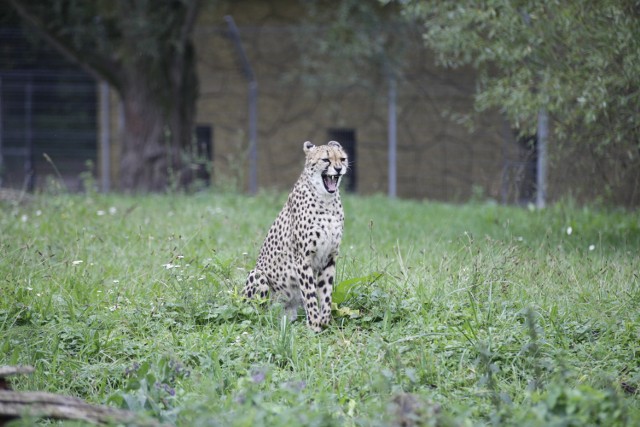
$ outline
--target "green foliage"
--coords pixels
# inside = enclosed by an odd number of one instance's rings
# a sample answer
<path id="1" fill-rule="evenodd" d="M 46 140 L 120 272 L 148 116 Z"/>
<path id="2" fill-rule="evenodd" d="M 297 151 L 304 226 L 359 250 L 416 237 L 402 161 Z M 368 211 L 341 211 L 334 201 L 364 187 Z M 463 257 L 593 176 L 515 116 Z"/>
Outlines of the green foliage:
<path id="1" fill-rule="evenodd" d="M 635 424 L 628 415 L 628 409 L 620 401 L 620 395 L 612 388 L 598 390 L 588 385 L 581 385 L 575 388 L 566 386 L 560 380 L 551 384 L 544 393 L 533 398 L 532 410 L 519 414 L 521 418 L 517 420 L 519 425 L 531 426 L 552 425 L 574 426 L 595 425 L 622 426 Z"/>
<path id="2" fill-rule="evenodd" d="M 640 12 L 636 1 L 610 0 L 598 2 L 579 0 L 560 2 L 553 0 L 527 1 L 492 0 L 486 2 L 417 0 L 405 4 L 405 12 L 412 17 L 419 17 L 424 23 L 426 44 L 434 50 L 439 63 L 452 68 L 471 64 L 480 71 L 480 83 L 476 97 L 476 107 L 481 110 L 499 108 L 522 133 L 531 134 L 535 133 L 536 114 L 544 107 L 554 119 L 554 130 L 559 137 L 601 146 L 612 145 L 629 149 L 630 161 L 637 157 L 637 149 L 640 144 L 640 118 L 636 113 L 640 108 Z"/>
<path id="3" fill-rule="evenodd" d="M 370 285 L 379 279 L 382 275 L 381 273 L 372 273 L 362 277 L 356 277 L 344 280 L 337 284 L 337 285 L 333 291 L 332 299 L 334 304 L 341 304 L 347 300 L 354 292 L 357 292 L 359 287 Z"/>
<path id="4" fill-rule="evenodd" d="M 181 394 L 180 389 L 176 390 L 177 381 L 189 377 L 190 371 L 186 370 L 179 362 L 165 357 L 160 357 L 157 363 L 143 362 L 142 364 L 134 363 L 132 367 L 125 370 L 127 380 L 123 390 L 118 391 L 108 399 L 109 402 L 126 409 L 138 412 L 146 412 L 165 421 L 175 423 L 177 416 L 177 409 L 175 408 L 176 394 Z"/>
<path id="5" fill-rule="evenodd" d="M 0 364 L 32 364 L 37 370 L 32 376 L 15 379 L 15 389 L 51 391 L 122 407 L 180 426 L 234 425 L 435 425 L 635 425 L 639 423 L 640 281 L 640 216 L 633 212 L 574 206 L 570 201 L 540 211 L 478 203 L 461 206 L 345 196 L 346 228 L 337 271 L 334 319 L 326 331 L 316 335 L 300 320 L 290 323 L 279 305 L 255 306 L 242 301 L 238 294 L 269 226 L 285 196 L 264 193 L 251 198 L 225 193 L 134 197 L 91 194 L 84 196 L 48 195 L 20 204 L 0 201 Z"/>
<path id="6" fill-rule="evenodd" d="M 389 74 L 398 74 L 403 67 L 410 52 L 409 39 L 420 39 L 414 27 L 403 18 L 396 4 L 371 0 L 344 0 L 339 2 L 323 1 L 304 1 L 305 13 L 304 31 L 296 34 L 295 39 L 300 46 L 301 56 L 302 80 L 309 85 L 327 84 L 339 90 L 356 87 L 374 88 L 379 89 L 379 79 Z M 300 69 L 293 78 L 299 78 Z"/>

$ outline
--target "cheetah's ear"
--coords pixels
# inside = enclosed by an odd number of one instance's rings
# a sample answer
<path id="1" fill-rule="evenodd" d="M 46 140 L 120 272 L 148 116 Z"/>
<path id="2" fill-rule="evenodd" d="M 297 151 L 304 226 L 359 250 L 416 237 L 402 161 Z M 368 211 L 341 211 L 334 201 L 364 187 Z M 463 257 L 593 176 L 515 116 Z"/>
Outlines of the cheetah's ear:
<path id="1" fill-rule="evenodd" d="M 337 148 L 342 148 L 341 144 L 336 141 L 331 141 L 326 145 L 330 146 L 339 147 Z"/>
<path id="2" fill-rule="evenodd" d="M 313 148 L 316 146 L 309 141 L 306 141 L 303 145 L 304 152 L 307 153 Z"/>

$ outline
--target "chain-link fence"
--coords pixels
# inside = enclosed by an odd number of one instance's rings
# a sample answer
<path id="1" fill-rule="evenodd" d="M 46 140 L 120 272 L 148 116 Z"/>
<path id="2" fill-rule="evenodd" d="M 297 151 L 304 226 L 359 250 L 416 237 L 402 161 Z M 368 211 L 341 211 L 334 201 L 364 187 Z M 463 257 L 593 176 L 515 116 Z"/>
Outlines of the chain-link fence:
<path id="1" fill-rule="evenodd" d="M 288 189 L 301 171 L 302 144 L 306 139 L 320 144 L 335 138 L 345 145 L 353 161 L 346 189 L 363 194 L 387 193 L 389 186 L 389 79 L 377 69 L 345 83 L 338 73 L 323 75 L 323 65 L 311 74 L 305 64 L 304 40 L 310 30 L 297 26 L 242 26 L 237 28 L 259 85 L 257 101 L 257 187 Z M 535 200 L 537 151 L 535 137 L 518 139 L 498 113 L 479 115 L 471 132 L 463 122 L 465 118 L 458 113 L 472 110 L 472 96 L 476 84 L 472 70 L 447 71 L 436 67 L 430 54 L 418 39 L 407 41 L 412 61 L 396 75 L 397 165 L 397 196 L 455 201 L 490 197 L 500 202 L 524 204 Z M 90 170 L 87 162 L 97 163 L 99 114 L 96 84 L 90 77 L 67 64 L 61 67 L 59 54 L 51 52 L 35 64 L 5 55 L 0 60 L 0 185 L 30 189 L 47 184 L 43 178 L 50 174 L 72 191 L 81 188 L 81 174 Z M 238 62 L 236 47 L 225 25 L 200 26 L 195 33 L 200 84 L 196 138 L 206 135 L 208 158 L 212 157 L 214 181 L 220 185 L 234 181 L 239 189 L 246 189 L 249 174 L 249 85 Z M 570 194 L 586 201 L 601 197 L 629 206 L 638 202 L 637 156 L 622 149 L 602 152 L 580 148 L 579 143 L 559 146 L 552 141 L 549 190 L 551 200 Z M 29 51 L 19 33 L 0 32 L 0 40 L 13 46 L 13 51 Z M 118 129 L 111 131 L 113 167 L 117 167 Z M 117 123 L 117 106 L 112 103 L 110 124 Z M 618 168 L 608 167 L 619 150 Z M 358 74 L 364 70 L 344 64 L 344 68 Z M 27 63 L 28 67 L 15 67 L 15 63 Z M 325 68 L 336 66 L 328 61 Z"/>

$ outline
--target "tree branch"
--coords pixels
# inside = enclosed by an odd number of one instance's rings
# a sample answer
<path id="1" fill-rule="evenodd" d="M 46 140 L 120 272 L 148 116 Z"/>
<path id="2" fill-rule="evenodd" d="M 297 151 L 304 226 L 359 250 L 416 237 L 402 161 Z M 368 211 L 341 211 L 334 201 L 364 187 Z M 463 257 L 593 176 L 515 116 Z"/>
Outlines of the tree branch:
<path id="1" fill-rule="evenodd" d="M 71 62 L 79 66 L 97 80 L 105 80 L 120 91 L 122 84 L 120 76 L 122 72 L 120 64 L 116 61 L 93 52 L 81 52 L 71 47 L 72 45 L 69 41 L 47 28 L 43 21 L 18 0 L 9 0 L 11 5 L 22 19 L 38 32 L 43 39 L 57 50 Z"/>
<path id="2" fill-rule="evenodd" d="M 176 55 L 172 72 L 176 75 L 172 76 L 174 77 L 177 89 L 181 89 L 183 83 L 185 70 L 185 53 L 184 51 L 186 48 L 194 28 L 201 2 L 200 0 L 192 0 L 188 2 L 183 23 L 180 29 L 178 43 L 178 55 Z"/>
<path id="3" fill-rule="evenodd" d="M 185 15 L 185 19 L 181 28 L 180 33 L 180 38 L 179 42 L 180 46 L 185 46 L 191 35 L 195 26 L 195 24 L 201 4 L 201 0 L 193 0 L 188 3 L 187 10 Z"/>

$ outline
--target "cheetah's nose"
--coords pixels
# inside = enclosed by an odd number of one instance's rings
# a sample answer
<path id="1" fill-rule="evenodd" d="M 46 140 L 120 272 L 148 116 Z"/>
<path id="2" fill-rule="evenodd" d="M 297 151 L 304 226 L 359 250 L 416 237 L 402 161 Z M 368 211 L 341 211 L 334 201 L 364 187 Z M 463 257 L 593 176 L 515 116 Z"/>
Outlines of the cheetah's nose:
<path id="1" fill-rule="evenodd" d="M 334 171 L 335 170 L 337 174 L 341 174 L 340 173 L 342 169 L 342 167 L 334 167 Z"/>

